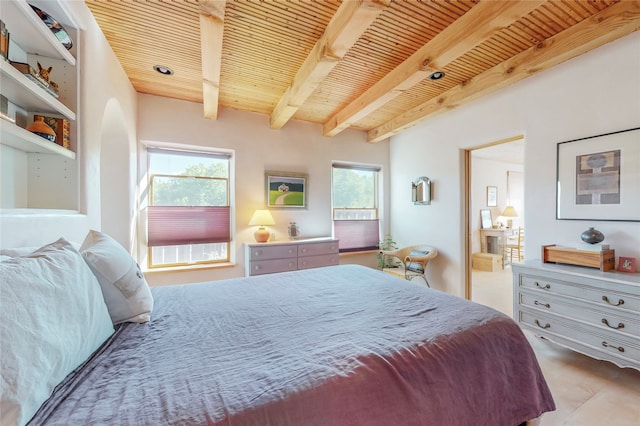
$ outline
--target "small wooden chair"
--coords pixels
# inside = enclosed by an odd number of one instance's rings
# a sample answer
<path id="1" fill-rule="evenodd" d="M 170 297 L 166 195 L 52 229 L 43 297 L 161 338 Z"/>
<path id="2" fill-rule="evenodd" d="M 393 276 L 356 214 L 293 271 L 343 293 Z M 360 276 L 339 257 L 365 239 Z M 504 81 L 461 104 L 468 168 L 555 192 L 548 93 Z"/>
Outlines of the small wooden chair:
<path id="1" fill-rule="evenodd" d="M 389 256 L 400 260 L 400 264 L 396 267 L 390 268 L 383 268 L 384 272 L 409 280 L 411 280 L 416 277 L 422 277 L 429 288 L 430 285 L 427 279 L 427 265 L 430 260 L 437 256 L 438 252 L 434 247 L 423 245 L 414 245 L 390 251 L 379 251 L 384 256 Z"/>
<path id="2" fill-rule="evenodd" d="M 514 252 L 517 256 L 517 260 L 520 261 L 524 258 L 524 230 L 522 227 L 518 227 L 517 236 L 512 239 L 508 239 L 505 245 L 505 261 L 508 257 L 510 265 L 512 262 L 513 264 Z"/>

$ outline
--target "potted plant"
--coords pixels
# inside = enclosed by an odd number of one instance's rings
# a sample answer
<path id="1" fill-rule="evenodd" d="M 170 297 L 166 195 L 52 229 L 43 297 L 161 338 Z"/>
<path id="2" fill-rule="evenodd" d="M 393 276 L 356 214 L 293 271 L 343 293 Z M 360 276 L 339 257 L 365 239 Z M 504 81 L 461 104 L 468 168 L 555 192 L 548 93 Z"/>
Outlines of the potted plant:
<path id="1" fill-rule="evenodd" d="M 382 252 L 378 252 L 376 256 L 378 260 L 378 265 L 381 269 L 397 267 L 398 263 L 396 259 L 390 256 L 385 256 Z M 391 236 L 392 235 L 387 234 L 383 240 L 379 241 L 379 249 L 382 251 L 388 251 L 397 249 L 396 243 Z"/>

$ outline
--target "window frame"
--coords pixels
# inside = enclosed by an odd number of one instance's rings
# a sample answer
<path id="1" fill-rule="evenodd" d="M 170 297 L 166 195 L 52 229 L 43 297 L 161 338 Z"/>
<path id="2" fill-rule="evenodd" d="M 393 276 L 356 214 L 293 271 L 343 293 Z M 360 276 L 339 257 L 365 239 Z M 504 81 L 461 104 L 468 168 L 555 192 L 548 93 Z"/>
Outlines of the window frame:
<path id="1" fill-rule="evenodd" d="M 331 167 L 331 181 L 332 235 L 336 238 L 340 238 L 336 233 L 336 221 L 352 221 L 356 222 L 377 221 L 377 235 L 375 245 L 368 245 L 356 248 L 340 248 L 339 253 L 357 253 L 366 252 L 378 249 L 382 227 L 381 214 L 381 202 L 380 189 L 382 185 L 380 181 L 382 178 L 382 166 L 373 164 L 343 162 L 333 161 Z M 335 190 L 334 169 L 346 169 L 373 172 L 374 207 L 335 207 Z M 362 219 L 336 219 L 336 211 L 348 211 L 355 210 L 363 211 L 367 210 L 374 211 L 374 218 Z"/>
<path id="2" fill-rule="evenodd" d="M 154 206 L 153 201 L 153 178 L 159 176 L 172 178 L 221 180 L 226 182 L 226 206 L 199 206 L 203 207 L 229 207 L 229 241 L 214 243 L 201 243 L 158 246 L 150 246 L 148 241 L 149 229 L 148 213 L 146 216 L 145 229 L 147 237 L 145 241 L 147 249 L 147 269 L 151 271 L 164 269 L 179 268 L 204 267 L 208 266 L 212 267 L 229 264 L 232 260 L 233 234 L 233 198 L 232 194 L 233 164 L 233 153 L 215 150 L 210 151 L 186 148 L 162 147 L 155 147 L 147 146 L 147 173 L 148 207 Z M 227 177 L 216 177 L 196 175 L 189 175 L 158 173 L 150 173 L 151 158 L 155 154 L 181 155 L 192 158 L 201 157 L 223 159 L 227 161 Z M 153 247 L 168 247 L 197 246 L 201 244 L 226 244 L 226 258 L 221 259 L 153 264 Z"/>

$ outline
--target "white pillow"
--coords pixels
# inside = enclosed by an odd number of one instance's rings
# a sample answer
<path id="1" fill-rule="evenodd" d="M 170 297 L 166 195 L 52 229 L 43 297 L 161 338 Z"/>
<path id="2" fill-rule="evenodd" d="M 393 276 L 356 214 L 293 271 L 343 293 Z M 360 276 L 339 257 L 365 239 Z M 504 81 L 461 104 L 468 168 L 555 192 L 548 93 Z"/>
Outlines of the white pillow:
<path id="1" fill-rule="evenodd" d="M 39 246 L 34 246 L 32 247 L 18 247 L 4 248 L 0 249 L 0 255 L 12 257 L 24 256 L 28 255 L 32 253 L 40 248 Z M 78 251 L 80 247 L 80 244 L 73 242 L 69 243 Z"/>
<path id="2" fill-rule="evenodd" d="M 10 248 L 0 249 L 0 255 L 8 256 L 11 257 L 15 257 L 28 255 L 32 253 L 38 249 L 40 247 L 17 247 L 15 248 Z"/>
<path id="3" fill-rule="evenodd" d="M 87 236 L 80 249 L 82 254 L 99 281 L 109 313 L 114 324 L 125 322 L 135 322 L 142 323 L 150 320 L 150 315 L 153 309 L 153 298 L 148 285 L 137 263 L 121 245 L 106 234 L 92 230 Z"/>
<path id="4" fill-rule="evenodd" d="M 65 377 L 89 358 L 114 331 L 99 285 L 94 275 L 75 248 L 63 238 L 24 257 L 16 257 L 0 262 L 0 305 L 0 360 L 1 370 L 0 393 L 0 425 L 25 424 L 35 413 L 39 407 L 51 394 L 53 390 Z"/>

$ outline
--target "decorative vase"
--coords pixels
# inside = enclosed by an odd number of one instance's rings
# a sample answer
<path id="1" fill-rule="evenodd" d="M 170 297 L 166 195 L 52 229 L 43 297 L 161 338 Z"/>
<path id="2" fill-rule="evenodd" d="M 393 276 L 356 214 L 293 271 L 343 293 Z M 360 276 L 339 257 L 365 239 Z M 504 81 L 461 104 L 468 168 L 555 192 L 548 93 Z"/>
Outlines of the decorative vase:
<path id="1" fill-rule="evenodd" d="M 299 236 L 299 229 L 298 225 L 294 222 L 290 222 L 289 226 L 288 227 L 288 234 L 290 239 L 297 239 Z"/>
<path id="2" fill-rule="evenodd" d="M 581 236 L 582 241 L 583 241 L 590 244 L 594 244 L 602 242 L 605 238 L 604 234 L 597 230 L 593 227 L 590 227 L 590 228 L 582 233 Z"/>
<path id="3" fill-rule="evenodd" d="M 50 141 L 55 143 L 56 134 L 52 128 L 44 122 L 44 117 L 37 117 L 35 121 L 25 129 L 29 131 Z"/>

